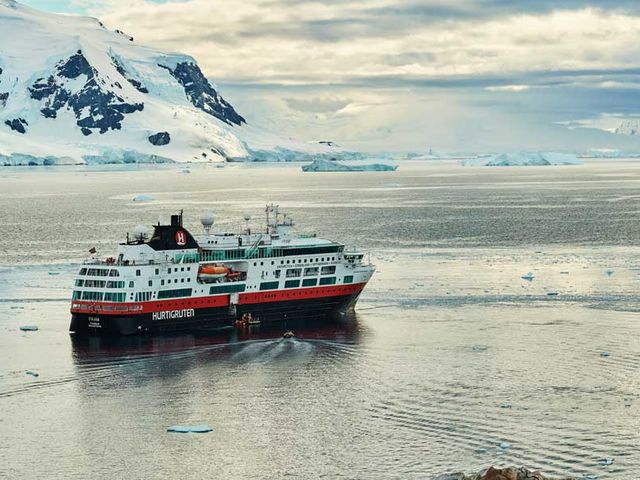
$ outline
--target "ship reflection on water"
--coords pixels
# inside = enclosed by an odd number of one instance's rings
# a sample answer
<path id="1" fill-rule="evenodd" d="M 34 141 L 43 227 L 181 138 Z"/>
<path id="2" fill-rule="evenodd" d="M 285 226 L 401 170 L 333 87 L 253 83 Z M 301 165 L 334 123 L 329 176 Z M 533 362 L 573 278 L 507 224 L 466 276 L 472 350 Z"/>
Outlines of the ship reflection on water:
<path id="1" fill-rule="evenodd" d="M 319 346 L 326 344 L 341 344 L 352 345 L 357 344 L 362 333 L 362 328 L 355 313 L 350 313 L 345 319 L 329 321 L 290 320 L 281 322 L 190 333 L 155 335 L 102 337 L 71 336 L 73 358 L 76 366 L 81 367 L 162 356 L 164 363 L 169 362 L 171 358 L 181 358 L 192 354 L 205 355 L 211 359 L 220 361 L 251 360 L 250 352 L 254 351 L 258 359 L 262 350 L 257 345 L 276 344 L 281 345 L 282 353 L 295 351 L 296 346 L 309 343 Z M 284 338 L 284 332 L 293 331 L 294 338 Z"/>

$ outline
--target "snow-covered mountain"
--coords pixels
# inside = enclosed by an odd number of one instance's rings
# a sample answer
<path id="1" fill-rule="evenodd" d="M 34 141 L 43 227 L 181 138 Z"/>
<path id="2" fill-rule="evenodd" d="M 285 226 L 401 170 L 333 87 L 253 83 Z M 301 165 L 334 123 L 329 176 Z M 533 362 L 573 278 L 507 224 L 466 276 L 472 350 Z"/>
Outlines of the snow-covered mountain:
<path id="1" fill-rule="evenodd" d="M 193 58 L 183 54 L 163 52 L 136 44 L 133 38 L 118 30 L 110 31 L 96 18 L 44 13 L 10 0 L 0 0 L 0 164 L 55 163 L 199 161 L 304 159 L 335 156 L 345 152 L 325 143 L 305 144 L 254 128 L 220 94 L 204 75 Z"/>
<path id="2" fill-rule="evenodd" d="M 640 135 L 640 119 L 629 119 L 624 121 L 615 129 L 614 133 L 620 135 L 632 136 L 636 136 Z"/>

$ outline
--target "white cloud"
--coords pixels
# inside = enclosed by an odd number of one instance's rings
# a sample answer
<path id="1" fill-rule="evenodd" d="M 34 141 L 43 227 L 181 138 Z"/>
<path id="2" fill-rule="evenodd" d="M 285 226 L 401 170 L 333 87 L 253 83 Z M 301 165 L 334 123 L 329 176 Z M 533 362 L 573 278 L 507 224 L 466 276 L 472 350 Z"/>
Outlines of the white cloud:
<path id="1" fill-rule="evenodd" d="M 461 17 L 440 21 L 408 22 L 405 29 L 397 21 L 405 17 L 376 15 L 377 10 L 407 7 L 406 3 L 389 0 L 368 0 L 324 3 L 283 0 L 246 0 L 235 7 L 220 0 L 191 0 L 156 3 L 145 0 L 132 0 L 124 9 L 120 1 L 102 2 L 91 11 L 113 28 L 120 28 L 135 36 L 138 41 L 171 50 L 179 49 L 196 57 L 206 73 L 221 81 L 274 82 L 287 84 L 352 82 L 370 78 L 393 79 L 429 79 L 456 76 L 502 75 L 514 72 L 625 68 L 640 63 L 640 17 L 620 12 L 611 12 L 590 8 L 535 14 L 514 14 L 490 17 Z M 432 8 L 444 8 L 443 3 L 425 2 Z M 462 2 L 461 10 L 471 2 Z"/>
<path id="2" fill-rule="evenodd" d="M 486 87 L 486 90 L 494 92 L 520 92 L 524 91 L 529 90 L 530 86 L 528 85 L 505 85 L 501 86 L 494 86 Z"/>

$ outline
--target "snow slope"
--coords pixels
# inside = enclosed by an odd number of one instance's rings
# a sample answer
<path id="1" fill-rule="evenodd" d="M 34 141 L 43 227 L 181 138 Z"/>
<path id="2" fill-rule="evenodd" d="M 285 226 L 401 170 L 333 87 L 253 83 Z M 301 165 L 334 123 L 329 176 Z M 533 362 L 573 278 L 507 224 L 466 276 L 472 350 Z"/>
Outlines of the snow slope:
<path id="1" fill-rule="evenodd" d="M 0 164 L 50 163 L 209 161 L 236 160 L 273 160 L 285 156 L 304 159 L 337 155 L 343 151 L 324 144 L 307 144 L 286 139 L 248 126 L 243 118 L 207 80 L 192 57 L 176 53 L 167 53 L 136 44 L 133 38 L 120 31 L 110 31 L 96 18 L 44 13 L 22 5 L 12 0 L 0 0 Z"/>
<path id="2" fill-rule="evenodd" d="M 632 136 L 636 136 L 640 135 L 640 119 L 629 119 L 624 121 L 615 129 L 614 133 L 620 135 Z"/>

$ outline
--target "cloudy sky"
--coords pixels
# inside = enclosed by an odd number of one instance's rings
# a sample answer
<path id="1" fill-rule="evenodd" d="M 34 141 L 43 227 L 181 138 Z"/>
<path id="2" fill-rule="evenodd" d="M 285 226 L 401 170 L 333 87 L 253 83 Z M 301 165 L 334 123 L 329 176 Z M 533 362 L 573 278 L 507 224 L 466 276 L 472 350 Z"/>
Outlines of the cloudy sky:
<path id="1" fill-rule="evenodd" d="M 622 122 L 640 117 L 640 2 L 625 0 L 328 0 L 321 2 L 301 0 L 245 0 L 238 3 L 218 0 L 23 0 L 26 4 L 51 11 L 96 15 L 111 28 L 119 28 L 134 36 L 137 42 L 191 54 L 224 94 L 250 122 L 303 140 L 328 139 L 354 147 L 375 150 L 490 151 L 501 150 L 581 150 L 589 148 L 618 148 L 640 151 L 640 139 L 611 133 Z"/>

